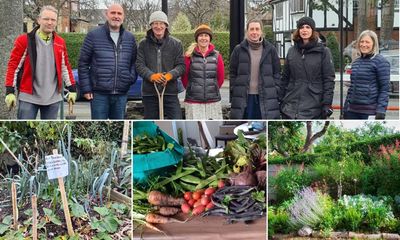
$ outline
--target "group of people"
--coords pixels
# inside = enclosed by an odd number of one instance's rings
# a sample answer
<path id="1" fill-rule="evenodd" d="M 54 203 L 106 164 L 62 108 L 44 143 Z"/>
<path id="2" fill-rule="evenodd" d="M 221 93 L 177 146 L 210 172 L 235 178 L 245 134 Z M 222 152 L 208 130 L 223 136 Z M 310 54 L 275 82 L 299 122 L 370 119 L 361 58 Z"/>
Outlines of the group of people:
<path id="1" fill-rule="evenodd" d="M 214 35 L 209 25 L 202 24 L 195 29 L 194 42 L 184 53 L 182 42 L 170 35 L 167 15 L 161 11 L 152 12 L 149 21 L 150 28 L 143 39 L 137 45 L 134 35 L 123 28 L 124 11 L 121 5 L 113 4 L 106 10 L 106 23 L 87 34 L 81 49 L 78 66 L 79 82 L 79 89 L 85 98 L 90 101 L 92 119 L 124 119 L 128 91 L 139 75 L 143 78 L 142 93 L 145 119 L 182 119 L 182 113 L 178 95 L 178 77 L 186 89 L 184 104 L 186 119 L 222 119 L 221 95 L 220 90 L 225 78 L 223 57 L 212 43 Z M 332 113 L 331 105 L 333 100 L 335 72 L 330 50 L 321 42 L 313 18 L 303 17 L 297 21 L 297 28 L 293 34 L 293 45 L 288 51 L 282 73 L 280 61 L 276 49 L 263 36 L 263 23 L 255 18 L 247 22 L 245 39 L 235 47 L 230 57 L 229 74 L 230 119 L 327 119 Z M 56 119 L 63 94 L 64 85 L 68 90 L 67 101 L 73 104 L 76 100 L 76 85 L 69 62 L 65 42 L 55 31 L 57 20 L 57 10 L 49 5 L 41 9 L 38 19 L 39 26 L 17 38 L 9 60 L 6 76 L 6 103 L 9 109 L 16 105 L 17 99 L 15 92 L 18 89 L 18 119 L 35 119 L 40 110 L 41 119 Z M 344 119 L 366 119 L 372 115 L 377 119 L 384 119 L 388 100 L 390 69 L 389 62 L 379 54 L 379 46 L 376 34 L 372 31 L 368 30 L 361 33 L 357 41 L 357 48 L 359 56 L 352 65 L 351 83 L 344 106 Z"/>

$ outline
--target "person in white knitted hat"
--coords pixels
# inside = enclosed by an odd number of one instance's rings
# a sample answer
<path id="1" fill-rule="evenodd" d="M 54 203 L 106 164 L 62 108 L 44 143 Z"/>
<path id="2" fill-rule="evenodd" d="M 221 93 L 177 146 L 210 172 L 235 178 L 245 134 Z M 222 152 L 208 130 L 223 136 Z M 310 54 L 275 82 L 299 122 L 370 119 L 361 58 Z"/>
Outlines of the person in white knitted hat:
<path id="1" fill-rule="evenodd" d="M 168 28 L 169 24 L 167 16 L 163 11 L 156 11 L 151 14 L 149 21 L 150 28 L 147 32 L 146 37 L 139 42 L 136 66 L 138 74 L 143 78 L 142 93 L 145 119 L 159 119 L 159 105 L 158 94 L 154 86 L 160 87 L 165 87 L 163 106 L 166 119 L 181 119 L 182 115 L 178 97 L 177 78 L 185 73 L 185 65 L 183 55 L 183 47 L 180 41 L 169 34 Z"/>

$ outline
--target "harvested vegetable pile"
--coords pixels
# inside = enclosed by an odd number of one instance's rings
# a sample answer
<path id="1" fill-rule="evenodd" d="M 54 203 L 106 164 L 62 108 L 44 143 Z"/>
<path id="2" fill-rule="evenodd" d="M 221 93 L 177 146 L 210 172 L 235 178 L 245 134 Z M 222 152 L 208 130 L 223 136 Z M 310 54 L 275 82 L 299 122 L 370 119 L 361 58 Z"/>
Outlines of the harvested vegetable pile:
<path id="1" fill-rule="evenodd" d="M 264 213 L 265 205 L 265 192 L 263 191 L 257 192 L 255 187 L 245 186 L 226 186 L 216 191 L 212 196 L 211 200 L 215 207 L 205 213 L 201 216 L 222 216 L 226 217 L 228 223 L 233 223 L 237 221 L 248 223 L 259 218 L 263 217 Z"/>
<path id="2" fill-rule="evenodd" d="M 150 136 L 147 134 L 141 134 L 143 135 L 138 135 L 133 138 L 132 143 L 133 141 L 133 146 L 132 148 L 133 154 L 144 154 L 148 153 L 164 151 L 168 148 L 172 150 L 174 148 L 174 144 L 172 143 L 167 143 L 164 138 L 160 135 L 154 136 L 155 137 Z"/>

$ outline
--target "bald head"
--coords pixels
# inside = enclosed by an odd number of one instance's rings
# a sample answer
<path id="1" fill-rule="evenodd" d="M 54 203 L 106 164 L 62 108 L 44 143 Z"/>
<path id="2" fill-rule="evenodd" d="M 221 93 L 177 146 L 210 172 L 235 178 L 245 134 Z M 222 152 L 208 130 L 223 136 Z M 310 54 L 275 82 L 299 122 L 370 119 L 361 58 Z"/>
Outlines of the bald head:
<path id="1" fill-rule="evenodd" d="M 123 7 L 119 4 L 113 4 L 109 6 L 106 12 L 106 18 L 109 26 L 112 31 L 119 31 L 124 19 L 124 12 Z"/>

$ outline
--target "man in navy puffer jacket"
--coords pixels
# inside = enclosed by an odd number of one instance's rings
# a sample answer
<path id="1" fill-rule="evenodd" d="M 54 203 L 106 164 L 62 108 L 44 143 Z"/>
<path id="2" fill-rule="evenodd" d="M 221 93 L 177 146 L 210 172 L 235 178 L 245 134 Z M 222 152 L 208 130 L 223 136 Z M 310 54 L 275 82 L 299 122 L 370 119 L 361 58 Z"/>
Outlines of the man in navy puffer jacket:
<path id="1" fill-rule="evenodd" d="M 346 99 L 344 110 L 344 119 L 367 119 L 371 116 L 375 116 L 375 119 L 384 119 L 387 105 L 388 105 L 389 95 L 390 71 L 390 64 L 382 55 L 378 54 L 379 48 L 377 35 L 372 31 L 366 30 L 361 33 L 357 41 L 357 49 L 360 57 L 355 60 L 352 65 L 351 82 Z"/>
<path id="2" fill-rule="evenodd" d="M 113 4 L 107 9 L 106 16 L 107 22 L 102 26 L 88 33 L 81 49 L 79 61 L 79 82 L 80 88 L 86 99 L 91 101 L 91 115 L 92 119 L 124 119 L 127 99 L 127 93 L 131 85 L 136 81 L 137 75 L 135 69 L 137 50 L 136 42 L 134 36 L 129 32 L 124 30 L 122 26 L 124 18 L 124 12 L 122 6 L 118 4 Z"/>

